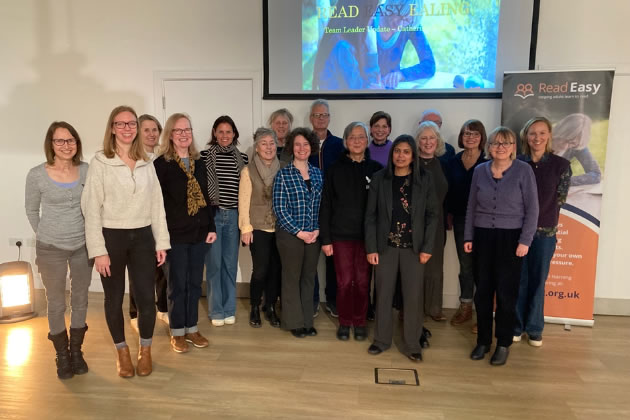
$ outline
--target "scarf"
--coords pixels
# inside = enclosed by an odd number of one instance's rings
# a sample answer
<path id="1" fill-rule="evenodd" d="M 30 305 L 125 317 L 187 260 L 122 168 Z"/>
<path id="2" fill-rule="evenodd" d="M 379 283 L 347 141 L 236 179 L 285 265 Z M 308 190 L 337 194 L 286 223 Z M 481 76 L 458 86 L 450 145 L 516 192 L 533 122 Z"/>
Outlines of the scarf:
<path id="1" fill-rule="evenodd" d="M 235 161 L 238 173 L 240 174 L 245 164 L 242 156 L 240 152 L 232 142 L 229 146 L 223 147 L 217 144 L 210 144 L 207 150 L 207 156 L 206 165 L 208 180 L 208 191 L 211 205 L 215 206 L 219 206 L 219 196 L 218 181 L 216 171 L 216 153 L 231 153 Z"/>
<path id="2" fill-rule="evenodd" d="M 269 167 L 264 163 L 256 152 L 254 155 L 254 163 L 259 174 L 263 181 L 264 185 L 263 197 L 270 200 L 272 196 L 273 181 L 276 175 L 280 168 L 280 163 L 278 159 L 274 159 Z"/>
<path id="3" fill-rule="evenodd" d="M 207 205 L 198 182 L 194 176 L 195 166 L 195 159 L 189 158 L 190 165 L 188 170 L 181 159 L 175 152 L 174 159 L 187 176 L 187 211 L 189 216 L 193 216 L 198 213 L 199 209 L 205 207 Z"/>

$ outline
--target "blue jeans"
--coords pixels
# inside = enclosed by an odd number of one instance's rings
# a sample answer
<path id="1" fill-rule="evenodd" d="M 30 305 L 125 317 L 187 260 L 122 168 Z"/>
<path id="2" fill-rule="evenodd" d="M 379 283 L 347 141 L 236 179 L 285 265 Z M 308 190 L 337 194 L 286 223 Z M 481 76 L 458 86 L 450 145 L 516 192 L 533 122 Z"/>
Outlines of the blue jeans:
<path id="1" fill-rule="evenodd" d="M 215 220 L 217 239 L 212 245 L 205 258 L 207 286 L 211 289 L 208 293 L 210 300 L 208 311 L 208 318 L 222 320 L 231 316 L 235 316 L 236 308 L 236 280 L 239 246 L 238 211 L 234 209 L 216 209 Z"/>
<path id="2" fill-rule="evenodd" d="M 520 286 L 516 309 L 516 324 L 514 330 L 514 335 L 521 335 L 524 331 L 529 335 L 537 336 L 541 335 L 544 327 L 544 297 L 545 283 L 549 273 L 550 263 L 555 251 L 556 243 L 556 235 L 552 237 L 541 237 L 535 236 L 529 249 L 528 254 L 524 257 L 522 266 Z"/>
<path id="3" fill-rule="evenodd" d="M 171 336 L 182 336 L 186 333 L 192 333 L 197 332 L 198 314 L 198 306 L 202 288 L 204 262 L 209 245 L 204 242 L 189 244 L 181 244 L 173 243 L 172 248 L 168 251 L 166 263 L 164 267 L 168 286 L 168 307 Z"/>

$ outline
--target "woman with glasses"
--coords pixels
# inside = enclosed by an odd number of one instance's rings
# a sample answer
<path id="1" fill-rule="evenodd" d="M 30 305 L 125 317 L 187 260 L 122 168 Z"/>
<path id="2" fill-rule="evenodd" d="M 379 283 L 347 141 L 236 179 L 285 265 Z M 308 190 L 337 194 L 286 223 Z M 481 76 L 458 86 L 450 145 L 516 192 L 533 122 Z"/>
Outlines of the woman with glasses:
<path id="1" fill-rule="evenodd" d="M 277 173 L 273 186 L 273 210 L 277 219 L 276 240 L 282 266 L 281 294 L 282 304 L 282 326 L 291 332 L 294 337 L 301 338 L 317 335 L 317 331 L 313 326 L 313 315 L 314 311 L 313 298 L 314 283 L 320 250 L 319 232 L 319 211 L 323 181 L 321 171 L 308 162 L 309 156 L 318 153 L 319 142 L 316 133 L 306 128 L 296 128 L 287 137 L 287 146 L 292 152 L 293 160 Z"/>
<path id="2" fill-rule="evenodd" d="M 374 339 L 368 350 L 369 354 L 377 355 L 388 349 L 392 343 L 393 331 L 392 306 L 397 276 L 400 272 L 404 310 L 403 341 L 402 352 L 415 362 L 422 361 L 420 339 L 424 322 L 423 275 L 424 266 L 432 257 L 438 224 L 439 208 L 431 175 L 418 161 L 418 152 L 413 136 L 401 135 L 393 142 L 387 168 L 376 173 L 370 183 L 365 219 L 365 242 L 368 262 L 374 266 L 377 302 Z"/>
<path id="3" fill-rule="evenodd" d="M 274 179 L 280 168 L 280 163 L 276 154 L 276 134 L 273 130 L 260 127 L 254 134 L 254 151 L 253 162 L 249 163 L 242 171 L 239 189 L 239 228 L 241 232 L 241 241 L 245 246 L 249 246 L 252 258 L 252 272 L 250 284 L 250 301 L 251 307 L 249 325 L 255 328 L 262 327 L 259 307 L 261 303 L 263 292 L 265 297 L 265 317 L 273 327 L 280 327 L 280 322 L 275 309 L 280 287 L 280 259 L 276 245 L 276 237 L 275 233 L 276 221 L 272 208 L 272 192 Z"/>
<path id="4" fill-rule="evenodd" d="M 248 156 L 237 149 L 239 133 L 234 122 L 231 117 L 225 115 L 217 118 L 213 124 L 211 138 L 206 149 L 201 154 L 205 162 L 208 181 L 208 194 L 211 205 L 216 207 L 215 220 L 217 239 L 206 255 L 206 278 L 209 298 L 208 315 L 213 326 L 233 325 L 236 321 L 236 281 L 239 245 L 238 212 L 238 204 L 239 186 L 241 171 L 248 163 Z"/>
<path id="5" fill-rule="evenodd" d="M 170 244 L 161 190 L 154 166 L 145 153 L 138 134 L 137 113 L 129 106 L 119 106 L 112 110 L 107 122 L 102 151 L 97 152 L 90 165 L 81 204 L 85 218 L 87 247 L 90 258 L 94 258 L 94 266 L 101 277 L 105 298 L 105 317 L 118 354 L 118 375 L 126 378 L 134 376 L 134 368 L 125 338 L 122 305 L 125 289 L 125 269 L 128 273 L 138 309 L 138 322 L 140 342 L 136 372 L 140 376 L 148 376 L 152 371 L 151 346 L 156 314 L 154 295 L 155 269 L 164 263 Z"/>
<path id="6" fill-rule="evenodd" d="M 162 127 L 159 121 L 154 117 L 147 114 L 143 114 L 138 118 L 139 128 L 139 137 L 147 156 L 153 161 L 156 157 L 156 148 L 162 131 Z M 156 269 L 155 285 L 157 318 L 167 325 L 169 324 L 167 297 L 167 283 L 166 278 L 162 269 Z M 130 324 L 138 332 L 137 317 L 137 309 L 133 292 L 133 288 L 129 288 L 129 306 Z"/>
<path id="7" fill-rule="evenodd" d="M 320 220 L 322 249 L 325 255 L 333 257 L 337 276 L 337 308 L 339 315 L 339 327 L 337 333 L 337 338 L 344 341 L 349 339 L 351 326 L 356 340 L 363 340 L 367 338 L 366 318 L 368 306 L 369 277 L 370 272 L 366 257 L 364 238 L 364 217 L 369 185 L 374 173 L 383 168 L 381 164 L 371 159 L 367 149 L 368 139 L 368 130 L 364 123 L 354 121 L 346 127 L 343 134 L 343 140 L 346 152 L 330 167 L 325 179 L 320 210 Z"/>
<path id="8" fill-rule="evenodd" d="M 49 330 L 48 339 L 52 341 L 56 352 L 57 375 L 61 379 L 71 378 L 75 374 L 88 373 L 88 366 L 83 357 L 81 347 L 88 327 L 85 323 L 88 303 L 88 289 L 91 282 L 92 263 L 88 258 L 85 242 L 85 229 L 80 203 L 89 164 L 82 162 L 82 145 L 79 135 L 72 125 L 63 121 L 52 123 L 47 130 L 44 142 L 46 162 L 31 169 L 26 177 L 25 200 L 26 215 L 36 236 L 36 261 L 46 292 Z M 64 315 L 66 308 L 66 281 L 69 266 L 71 277 L 71 317 L 69 342 Z"/>
<path id="9" fill-rule="evenodd" d="M 539 209 L 535 177 L 528 163 L 516 160 L 516 136 L 508 127 L 498 127 L 490 134 L 486 149 L 486 155 L 491 161 L 479 165 L 474 171 L 467 209 L 464 237 L 464 251 L 474 255 L 474 277 L 476 285 L 475 302 L 477 313 L 478 329 L 477 344 L 470 356 L 472 360 L 482 360 L 489 351 L 492 342 L 494 301 L 496 294 L 495 329 L 497 345 L 490 362 L 494 365 L 502 365 L 506 363 L 513 338 L 513 333 L 516 317 L 515 308 L 518 295 L 522 261 L 527 254 L 535 232 Z"/>
<path id="10" fill-rule="evenodd" d="M 420 124 L 417 132 L 416 139 L 418 146 L 420 161 L 424 169 L 430 173 L 435 189 L 438 205 L 438 226 L 433 249 L 433 255 L 424 268 L 424 314 L 439 322 L 447 320 L 443 312 L 443 279 L 444 245 L 446 237 L 444 222 L 444 201 L 449 187 L 439 157 L 445 153 L 446 149 L 438 127 L 434 122 L 426 121 Z M 425 338 L 428 334 L 424 332 Z"/>
<path id="11" fill-rule="evenodd" d="M 213 209 L 208 201 L 206 168 L 195 146 L 190 119 L 186 114 L 177 113 L 170 116 L 166 123 L 160 146 L 160 156 L 153 162 L 161 186 L 171 245 L 164 268 L 167 277 L 170 327 L 172 350 L 178 353 L 189 352 L 188 342 L 198 348 L 208 347 L 209 341 L 199 333 L 198 325 L 198 304 L 202 289 L 204 262 L 210 244 L 216 240 Z"/>
<path id="12" fill-rule="evenodd" d="M 486 131 L 482 121 L 472 119 L 463 123 L 458 136 L 458 146 L 464 150 L 457 154 L 446 163 L 445 171 L 448 182 L 448 191 L 446 199 L 447 225 L 452 226 L 459 263 L 460 306 L 450 321 L 453 326 L 461 325 L 472 319 L 472 312 L 474 287 L 473 266 L 473 260 L 472 255 L 464 251 L 464 231 L 466 219 L 466 212 L 473 174 L 476 167 L 487 161 L 483 152 L 486 144 Z"/>
<path id="13" fill-rule="evenodd" d="M 552 129 L 550 121 L 543 117 L 534 117 L 525 124 L 521 132 L 521 138 L 524 155 L 519 158 L 529 164 L 533 171 L 536 179 L 539 205 L 539 214 L 536 232 L 528 253 L 524 258 L 516 311 L 516 318 L 513 341 L 517 342 L 521 340 L 523 332 L 527 333 L 529 344 L 535 347 L 542 347 L 542 333 L 544 326 L 544 299 L 545 283 L 548 276 L 551 260 L 556 248 L 556 235 L 560 208 L 566 202 L 572 174 L 569 161 L 552 153 Z"/>

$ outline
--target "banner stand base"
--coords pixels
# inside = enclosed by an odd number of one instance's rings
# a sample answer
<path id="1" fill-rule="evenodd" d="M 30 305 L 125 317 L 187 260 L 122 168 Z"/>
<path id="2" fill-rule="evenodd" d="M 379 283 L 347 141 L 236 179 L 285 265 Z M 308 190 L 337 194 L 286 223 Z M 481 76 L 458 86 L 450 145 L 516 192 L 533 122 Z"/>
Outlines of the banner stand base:
<path id="1" fill-rule="evenodd" d="M 577 326 L 594 327 L 594 320 L 575 319 L 569 318 L 555 317 L 545 316 L 544 319 L 545 323 L 563 324 L 568 331 L 571 326 Z"/>

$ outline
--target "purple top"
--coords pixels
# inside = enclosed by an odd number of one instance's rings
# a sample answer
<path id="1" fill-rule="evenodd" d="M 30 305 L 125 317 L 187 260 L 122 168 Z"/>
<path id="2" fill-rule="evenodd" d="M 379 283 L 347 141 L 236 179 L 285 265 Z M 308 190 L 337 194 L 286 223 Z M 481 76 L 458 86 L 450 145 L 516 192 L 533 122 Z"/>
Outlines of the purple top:
<path id="1" fill-rule="evenodd" d="M 383 167 L 387 167 L 388 160 L 389 156 L 389 152 L 393 143 L 388 139 L 384 144 L 378 145 L 374 143 L 374 141 L 371 142 L 368 148 L 370 152 L 370 158 L 380 163 Z"/>
<path id="2" fill-rule="evenodd" d="M 518 242 L 523 245 L 530 246 L 537 227 L 539 207 L 536 182 L 533 171 L 528 164 L 518 160 L 514 160 L 509 168 L 503 173 L 503 177 L 497 180 L 493 178 L 491 170 L 492 161 L 478 165 L 474 170 L 467 209 L 464 236 L 466 242 L 473 241 L 475 227 L 507 229 L 523 229 Z"/>

